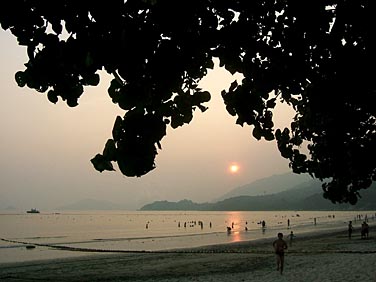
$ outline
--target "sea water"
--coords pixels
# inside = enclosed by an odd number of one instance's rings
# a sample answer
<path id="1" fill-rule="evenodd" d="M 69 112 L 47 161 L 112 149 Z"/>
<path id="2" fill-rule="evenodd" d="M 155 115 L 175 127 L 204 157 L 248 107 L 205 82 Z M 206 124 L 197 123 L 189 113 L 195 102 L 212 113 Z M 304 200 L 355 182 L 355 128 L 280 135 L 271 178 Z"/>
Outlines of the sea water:
<path id="1" fill-rule="evenodd" d="M 6 213 L 0 214 L 0 263 L 83 255 L 93 251 L 102 252 L 147 251 L 160 251 L 253 240 L 264 238 L 274 238 L 277 232 L 282 232 L 287 235 L 292 230 L 296 236 L 304 233 L 335 229 L 342 229 L 346 230 L 348 221 L 353 219 L 355 228 L 364 218 L 375 219 L 375 211 L 237 211 L 100 211 L 70 211 L 68 212 L 42 212 L 38 214 L 16 213 Z M 32 249 L 25 249 L 29 245 L 37 247 Z M 260 224 L 265 220 L 265 228 Z"/>

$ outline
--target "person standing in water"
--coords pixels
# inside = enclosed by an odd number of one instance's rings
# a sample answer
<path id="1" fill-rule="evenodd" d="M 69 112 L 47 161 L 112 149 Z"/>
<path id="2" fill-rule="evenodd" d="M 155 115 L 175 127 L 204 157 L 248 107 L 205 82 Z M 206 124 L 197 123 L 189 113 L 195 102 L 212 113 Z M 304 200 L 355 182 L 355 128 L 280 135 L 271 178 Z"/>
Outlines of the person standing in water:
<path id="1" fill-rule="evenodd" d="M 280 271 L 281 275 L 283 273 L 284 261 L 284 253 L 287 248 L 287 244 L 283 239 L 283 232 L 282 234 L 281 232 L 277 234 L 278 238 L 273 242 L 273 247 L 276 255 L 277 261 L 277 271 Z"/>
<path id="2" fill-rule="evenodd" d="M 262 228 L 265 228 L 266 226 L 266 222 L 263 220 L 261 224 L 262 224 Z"/>

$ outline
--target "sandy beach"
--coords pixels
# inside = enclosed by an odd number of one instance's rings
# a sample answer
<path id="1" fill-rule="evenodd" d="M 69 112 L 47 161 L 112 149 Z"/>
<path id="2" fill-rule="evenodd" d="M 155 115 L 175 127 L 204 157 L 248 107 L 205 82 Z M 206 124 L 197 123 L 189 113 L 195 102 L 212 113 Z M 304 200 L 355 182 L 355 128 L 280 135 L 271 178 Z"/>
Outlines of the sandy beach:
<path id="1" fill-rule="evenodd" d="M 17 263 L 8 263 L 0 264 L 0 281 L 163 281 L 167 282 L 178 281 L 261 281 L 265 282 L 272 281 L 332 281 L 360 281 L 364 282 L 376 280 L 376 228 L 370 225 L 370 235 L 368 239 L 361 239 L 359 230 L 355 229 L 351 241 L 348 237 L 346 230 L 326 233 L 304 234 L 296 237 L 285 255 L 285 269 L 283 275 L 277 272 L 275 258 L 271 245 L 273 240 L 267 239 L 261 240 L 163 252 L 128 253 L 114 254 L 93 254 L 87 256 Z"/>

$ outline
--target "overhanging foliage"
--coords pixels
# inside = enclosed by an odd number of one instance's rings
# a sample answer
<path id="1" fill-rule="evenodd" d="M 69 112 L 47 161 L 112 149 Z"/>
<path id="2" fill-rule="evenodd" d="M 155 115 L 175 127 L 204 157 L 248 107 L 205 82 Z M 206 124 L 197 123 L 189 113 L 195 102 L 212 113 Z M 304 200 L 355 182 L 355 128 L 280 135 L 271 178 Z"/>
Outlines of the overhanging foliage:
<path id="1" fill-rule="evenodd" d="M 191 122 L 195 109 L 206 110 L 205 102 L 210 101 L 210 94 L 197 87 L 198 83 L 213 66 L 213 58 L 218 57 L 222 66 L 232 73 L 240 72 L 245 76 L 241 84 L 233 83 L 228 91 L 223 91 L 222 96 L 228 112 L 237 118 L 237 124 L 251 126 L 255 139 L 275 140 L 283 158 L 289 159 L 291 169 L 297 173 L 307 173 L 326 182 L 323 186 L 324 196 L 334 202 L 348 202 L 355 204 L 359 196 L 358 191 L 369 187 L 376 178 L 375 105 L 376 96 L 374 80 L 375 52 L 375 25 L 373 20 L 376 9 L 372 1 L 324 1 L 320 0 L 302 1 L 275 0 L 271 1 L 240 1 L 206 0 L 188 1 L 142 0 L 77 1 L 69 0 L 46 1 L 38 0 L 12 0 L 0 10 L 0 22 L 3 29 L 11 31 L 17 38 L 20 45 L 27 46 L 29 60 L 25 65 L 26 69 L 16 73 L 16 81 L 20 87 L 26 86 L 47 94 L 48 99 L 54 104 L 63 99 L 70 106 L 77 106 L 85 87 L 98 85 L 100 78 L 97 71 L 104 70 L 114 76 L 108 91 L 109 97 L 125 111 L 124 117 L 117 117 L 111 139 L 106 143 L 104 151 L 93 158 L 92 163 L 98 171 L 112 170 L 115 161 L 123 174 L 129 176 L 141 176 L 155 168 L 155 157 L 168 125 L 175 128 Z M 273 122 L 273 112 L 277 99 L 292 106 L 296 113 L 290 128 L 276 129 Z"/>

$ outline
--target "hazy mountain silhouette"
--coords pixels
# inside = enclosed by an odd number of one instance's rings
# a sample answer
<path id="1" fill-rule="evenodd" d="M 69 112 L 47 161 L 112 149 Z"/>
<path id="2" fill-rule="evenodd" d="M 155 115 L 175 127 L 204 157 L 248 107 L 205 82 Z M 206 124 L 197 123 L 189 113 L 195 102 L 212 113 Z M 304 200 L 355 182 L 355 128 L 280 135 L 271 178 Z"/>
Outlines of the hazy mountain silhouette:
<path id="1" fill-rule="evenodd" d="M 297 174 L 291 172 L 275 175 L 257 180 L 253 182 L 236 188 L 216 199 L 215 201 L 219 201 L 230 198 L 240 196 L 253 196 L 268 195 L 273 194 L 287 190 L 292 188 L 296 186 L 312 180 L 312 178 L 307 174 Z"/>
<path id="2" fill-rule="evenodd" d="M 260 210 L 258 211 L 267 210 L 376 210 L 376 185 L 375 183 L 369 188 L 360 192 L 362 197 L 355 206 L 348 204 L 335 204 L 323 198 L 322 193 L 321 182 L 306 175 L 299 175 L 291 173 L 275 175 L 268 178 L 264 178 L 243 186 L 237 188 L 222 196 L 219 201 L 208 203 L 196 203 L 190 200 L 186 199 L 177 202 L 159 201 L 144 205 L 140 210 L 184 210 L 211 211 Z M 126 210 L 125 205 L 102 200 L 84 199 L 71 204 L 60 207 L 58 210 Z M 229 197 L 223 199 L 227 194 Z"/>
<path id="3" fill-rule="evenodd" d="M 267 195 L 249 196 L 240 196 L 234 197 L 213 203 L 197 203 L 187 200 L 177 202 L 159 201 L 143 206 L 140 210 L 195 210 L 218 211 L 255 211 L 278 210 L 376 210 L 376 185 L 375 183 L 369 188 L 360 192 L 362 197 L 355 206 L 348 204 L 334 204 L 330 201 L 323 198 L 322 193 L 321 183 L 315 180 L 311 180 L 282 192 Z"/>

